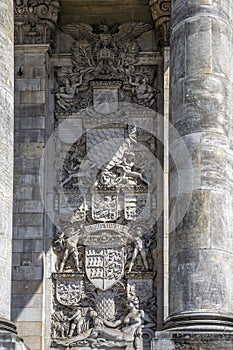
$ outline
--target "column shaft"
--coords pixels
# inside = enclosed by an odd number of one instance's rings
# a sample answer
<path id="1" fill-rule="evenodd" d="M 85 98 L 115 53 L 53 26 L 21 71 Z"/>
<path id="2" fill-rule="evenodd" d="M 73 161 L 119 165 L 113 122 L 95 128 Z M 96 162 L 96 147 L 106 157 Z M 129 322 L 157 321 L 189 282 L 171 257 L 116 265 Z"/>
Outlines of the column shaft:
<path id="1" fill-rule="evenodd" d="M 173 24 L 171 38 L 171 107 L 172 123 L 178 131 L 189 151 L 192 169 L 186 164 L 182 164 L 182 158 L 179 165 L 183 168 L 183 178 L 192 171 L 193 175 L 193 183 L 184 183 L 183 188 L 179 189 L 180 206 L 192 192 L 189 207 L 182 221 L 170 235 L 170 270 L 169 274 L 170 302 L 170 314 L 167 324 L 167 328 L 203 329 L 226 329 L 233 327 L 233 280 L 232 276 L 233 266 L 232 203 L 232 169 L 233 157 L 231 149 L 232 101 L 232 14 L 233 4 L 227 0 L 218 1 L 190 0 L 173 0 L 172 16 Z M 175 188 L 174 183 L 177 176 L 177 170 L 172 167 L 171 172 L 171 189 Z M 170 192 L 170 202 L 174 203 L 177 198 L 177 188 Z"/>

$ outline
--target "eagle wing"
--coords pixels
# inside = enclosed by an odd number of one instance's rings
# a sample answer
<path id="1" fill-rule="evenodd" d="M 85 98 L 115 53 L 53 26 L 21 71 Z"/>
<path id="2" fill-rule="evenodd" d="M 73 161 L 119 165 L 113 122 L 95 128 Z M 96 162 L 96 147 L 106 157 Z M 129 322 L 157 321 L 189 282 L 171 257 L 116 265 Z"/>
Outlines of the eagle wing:
<path id="1" fill-rule="evenodd" d="M 89 150 L 87 154 L 87 158 L 92 162 L 95 163 L 98 168 L 101 169 L 109 170 L 121 160 L 123 156 L 124 152 L 124 147 L 125 141 L 123 132 L 121 130 L 113 128 L 108 130 L 103 128 L 104 129 L 95 129 L 94 131 L 90 130 L 88 134 L 88 140 L 87 142 Z"/>
<path id="2" fill-rule="evenodd" d="M 124 41 L 128 41 L 137 39 L 140 35 L 152 29 L 152 25 L 150 24 L 145 23 L 141 22 L 127 22 L 129 23 L 125 23 L 119 26 L 118 31 L 117 33 L 113 35 L 113 38 L 117 40 Z"/>
<path id="3" fill-rule="evenodd" d="M 94 33 L 93 34 L 93 29 L 90 25 L 82 23 L 78 23 L 80 24 L 66 24 L 62 26 L 61 27 L 62 31 L 67 34 L 69 34 L 76 40 L 81 40 L 94 41 L 98 39 L 99 37 L 100 36 Z"/>
<path id="4" fill-rule="evenodd" d="M 97 165 L 98 168 L 104 170 L 109 170 L 115 166 L 122 158 L 124 154 L 123 149 L 123 144 L 122 140 L 116 138 L 116 139 L 107 140 L 103 142 L 98 145 L 93 149 L 88 152 L 88 158 Z"/>

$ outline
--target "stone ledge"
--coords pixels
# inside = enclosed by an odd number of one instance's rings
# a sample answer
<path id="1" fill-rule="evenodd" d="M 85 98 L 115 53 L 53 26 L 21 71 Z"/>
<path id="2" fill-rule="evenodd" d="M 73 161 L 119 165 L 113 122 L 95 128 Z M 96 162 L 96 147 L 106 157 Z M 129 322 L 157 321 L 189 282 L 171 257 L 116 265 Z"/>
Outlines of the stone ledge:
<path id="1" fill-rule="evenodd" d="M 152 350 L 232 350 L 233 346 L 233 332 L 175 332 L 163 331 L 161 332 L 156 332 L 155 337 L 152 344 Z"/>

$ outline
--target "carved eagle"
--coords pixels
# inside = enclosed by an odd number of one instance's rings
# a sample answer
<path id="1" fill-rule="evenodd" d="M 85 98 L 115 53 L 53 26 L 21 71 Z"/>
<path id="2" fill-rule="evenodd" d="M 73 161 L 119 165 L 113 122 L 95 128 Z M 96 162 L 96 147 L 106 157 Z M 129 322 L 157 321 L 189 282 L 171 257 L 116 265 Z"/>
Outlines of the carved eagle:
<path id="1" fill-rule="evenodd" d="M 94 27 L 90 25 L 84 23 L 74 24 L 67 24 L 62 26 L 61 28 L 64 33 L 69 34 L 76 40 L 86 40 L 90 42 L 95 42 L 100 40 L 101 34 L 107 34 L 111 36 L 112 40 L 118 42 L 122 42 L 134 40 L 138 38 L 141 34 L 148 31 L 152 29 L 152 25 L 147 23 L 139 22 L 129 22 L 119 25 L 117 25 L 115 31 L 111 30 L 110 25 L 106 24 L 102 24 L 98 26 L 98 31 L 95 32 Z"/>

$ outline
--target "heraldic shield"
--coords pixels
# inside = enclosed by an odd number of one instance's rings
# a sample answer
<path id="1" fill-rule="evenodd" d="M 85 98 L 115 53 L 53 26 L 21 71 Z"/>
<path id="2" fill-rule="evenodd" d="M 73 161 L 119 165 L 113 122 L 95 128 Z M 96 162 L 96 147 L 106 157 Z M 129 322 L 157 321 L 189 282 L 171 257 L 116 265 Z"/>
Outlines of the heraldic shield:
<path id="1" fill-rule="evenodd" d="M 85 251 L 85 267 L 87 276 L 89 280 L 95 287 L 100 289 L 104 291 L 112 287 L 122 276 L 124 272 L 124 247 L 94 247 L 86 246 Z"/>

